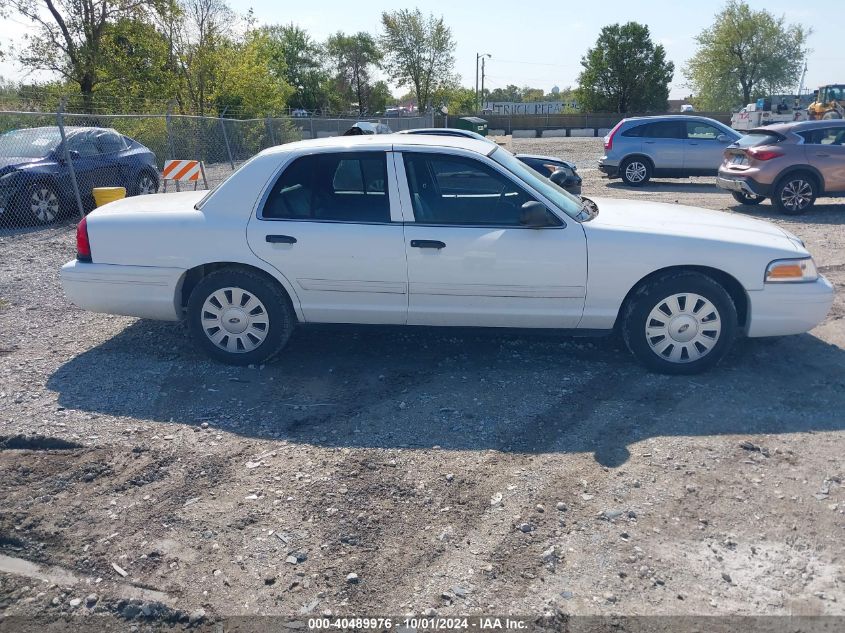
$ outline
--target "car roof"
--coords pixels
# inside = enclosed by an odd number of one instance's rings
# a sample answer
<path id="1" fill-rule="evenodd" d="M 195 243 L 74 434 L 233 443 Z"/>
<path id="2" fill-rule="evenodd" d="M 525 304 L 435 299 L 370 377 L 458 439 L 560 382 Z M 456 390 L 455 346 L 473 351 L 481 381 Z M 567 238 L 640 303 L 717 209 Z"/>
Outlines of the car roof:
<path id="1" fill-rule="evenodd" d="M 623 121 L 628 122 L 657 121 L 664 120 L 673 120 L 696 121 L 713 122 L 725 125 L 715 119 L 703 116 L 691 114 L 669 114 L 667 115 L 653 115 L 649 116 L 627 117 Z"/>
<path id="2" fill-rule="evenodd" d="M 781 134 L 785 134 L 791 132 L 796 132 L 815 129 L 833 127 L 845 127 L 845 120 L 837 119 L 827 119 L 825 120 L 820 120 L 793 122 L 774 124 L 752 130 L 751 131 L 757 132 L 771 130 Z"/>
<path id="3" fill-rule="evenodd" d="M 461 149 L 484 155 L 488 155 L 499 146 L 488 142 L 465 137 L 440 135 L 406 134 L 390 133 L 392 134 L 344 136 L 329 137 L 299 141 L 277 146 L 267 149 L 262 152 L 268 154 L 295 151 L 306 151 L 310 149 L 336 149 L 389 150 L 398 147 L 439 147 Z"/>
<path id="4" fill-rule="evenodd" d="M 105 131 L 118 133 L 113 128 L 109 128 L 88 126 L 66 126 L 64 126 L 66 133 L 79 133 L 89 131 Z M 58 126 L 39 126 L 41 127 L 19 128 L 16 130 L 9 130 L 12 131 L 18 131 L 23 130 L 32 131 L 36 133 L 43 131 L 53 131 L 58 130 Z"/>

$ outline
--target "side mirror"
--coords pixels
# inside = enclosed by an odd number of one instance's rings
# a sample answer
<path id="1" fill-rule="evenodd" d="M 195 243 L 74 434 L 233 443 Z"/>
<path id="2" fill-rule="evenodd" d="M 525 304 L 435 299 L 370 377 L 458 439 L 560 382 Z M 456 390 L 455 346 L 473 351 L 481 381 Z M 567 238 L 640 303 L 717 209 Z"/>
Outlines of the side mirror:
<path id="1" fill-rule="evenodd" d="M 559 168 L 548 177 L 552 182 L 565 189 L 572 187 L 578 184 L 579 180 L 578 177 L 572 174 L 567 174 L 567 172 Z"/>
<path id="2" fill-rule="evenodd" d="M 520 224 L 533 228 L 541 228 L 554 225 L 550 218 L 549 212 L 543 204 L 537 201 L 529 201 L 524 203 L 521 207 Z"/>
<path id="3" fill-rule="evenodd" d="M 68 156 L 69 156 L 71 160 L 76 160 L 80 158 L 80 154 L 79 151 L 75 150 L 69 150 L 68 152 Z"/>

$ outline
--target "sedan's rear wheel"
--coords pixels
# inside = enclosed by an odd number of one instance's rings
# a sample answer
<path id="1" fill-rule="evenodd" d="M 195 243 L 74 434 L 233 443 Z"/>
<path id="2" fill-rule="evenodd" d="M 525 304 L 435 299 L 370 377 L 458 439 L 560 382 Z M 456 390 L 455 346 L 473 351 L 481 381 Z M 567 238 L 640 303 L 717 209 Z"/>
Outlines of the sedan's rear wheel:
<path id="1" fill-rule="evenodd" d="M 752 194 L 744 192 L 739 192 L 735 191 L 731 193 L 733 198 L 739 203 L 745 205 L 757 205 L 765 200 L 765 196 L 759 196 Z"/>
<path id="2" fill-rule="evenodd" d="M 811 208 L 817 196 L 817 188 L 814 178 L 803 172 L 789 174 L 780 181 L 775 188 L 772 203 L 782 212 L 789 215 L 801 214 Z"/>
<path id="3" fill-rule="evenodd" d="M 633 157 L 625 160 L 620 167 L 620 173 L 622 181 L 626 184 L 632 186 L 640 186 L 645 184 L 650 180 L 651 174 L 651 165 L 647 160 L 639 157 Z"/>
<path id="4" fill-rule="evenodd" d="M 202 279 L 192 291 L 188 304 L 188 324 L 193 339 L 209 356 L 225 363 L 243 365 L 264 362 L 278 353 L 290 338 L 296 320 L 284 291 L 274 282 L 258 274 L 247 271 L 227 269 L 212 273 Z"/>
<path id="5" fill-rule="evenodd" d="M 736 308 L 730 296 L 722 286 L 709 277 L 700 273 L 680 271 L 667 273 L 641 286 L 627 304 L 624 312 L 623 333 L 627 345 L 633 354 L 652 371 L 673 374 L 693 374 L 706 370 L 718 362 L 729 349 L 736 335 L 737 323 Z"/>

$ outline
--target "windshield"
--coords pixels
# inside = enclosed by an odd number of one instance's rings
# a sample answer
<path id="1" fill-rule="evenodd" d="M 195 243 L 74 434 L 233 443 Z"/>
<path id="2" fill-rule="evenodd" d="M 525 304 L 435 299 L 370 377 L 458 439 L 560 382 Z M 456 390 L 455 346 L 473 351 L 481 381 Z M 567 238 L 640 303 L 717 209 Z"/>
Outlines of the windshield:
<path id="1" fill-rule="evenodd" d="M 55 128 L 41 128 L 14 130 L 0 135 L 0 156 L 5 157 L 40 158 L 46 156 L 56 148 L 61 140 L 59 129 Z"/>
<path id="2" fill-rule="evenodd" d="M 498 147 L 489 156 L 494 160 L 527 184 L 535 189 L 551 201 L 561 210 L 570 217 L 580 221 L 583 217 L 582 201 L 577 197 L 569 193 L 546 178 L 540 175 L 505 149 Z"/>

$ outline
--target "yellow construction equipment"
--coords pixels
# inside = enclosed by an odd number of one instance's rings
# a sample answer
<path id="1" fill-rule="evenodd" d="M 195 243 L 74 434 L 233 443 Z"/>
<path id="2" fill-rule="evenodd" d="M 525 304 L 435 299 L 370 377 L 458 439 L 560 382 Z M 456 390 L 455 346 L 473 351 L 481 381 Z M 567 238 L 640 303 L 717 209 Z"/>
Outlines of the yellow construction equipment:
<path id="1" fill-rule="evenodd" d="M 841 119 L 845 117 L 845 84 L 831 84 L 822 86 L 814 93 L 815 97 L 813 103 L 808 106 L 808 115 L 810 120 L 833 119 Z"/>

